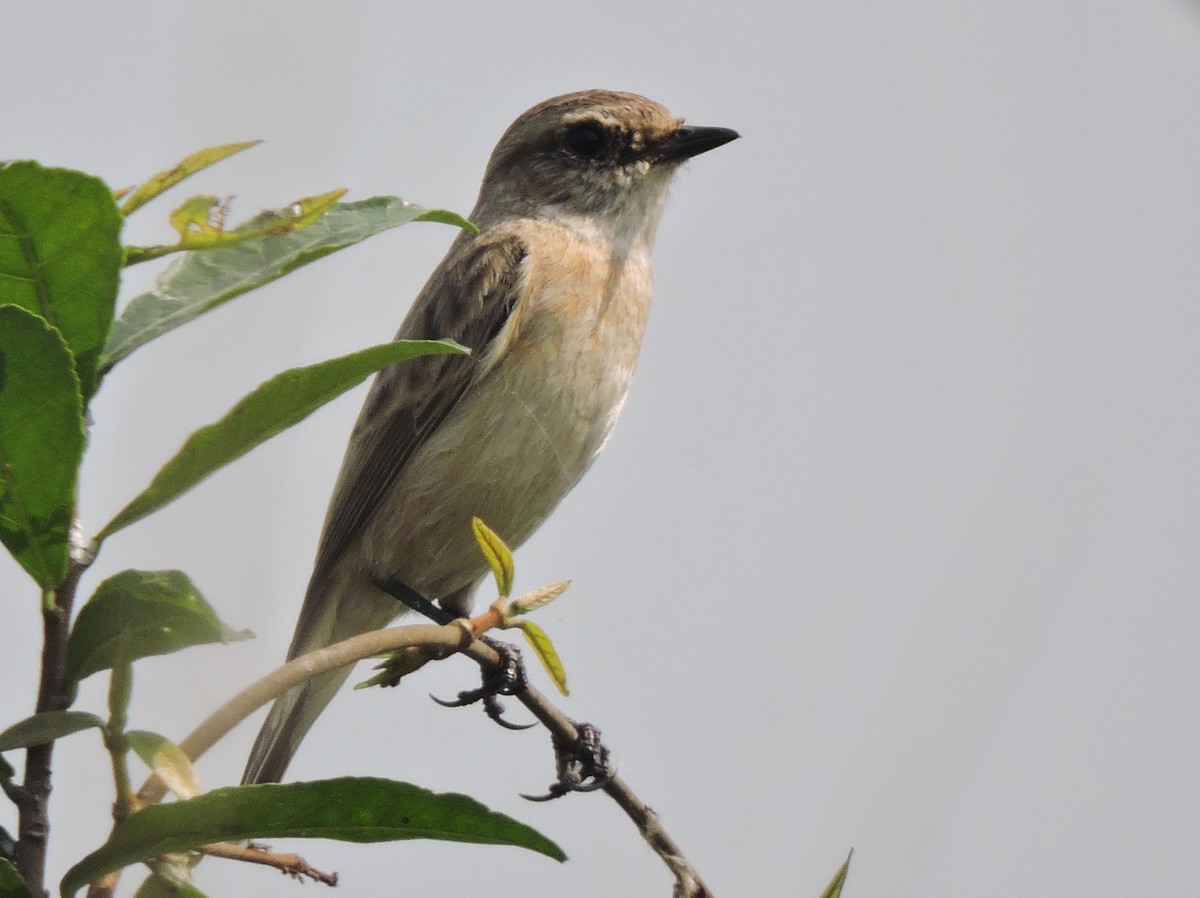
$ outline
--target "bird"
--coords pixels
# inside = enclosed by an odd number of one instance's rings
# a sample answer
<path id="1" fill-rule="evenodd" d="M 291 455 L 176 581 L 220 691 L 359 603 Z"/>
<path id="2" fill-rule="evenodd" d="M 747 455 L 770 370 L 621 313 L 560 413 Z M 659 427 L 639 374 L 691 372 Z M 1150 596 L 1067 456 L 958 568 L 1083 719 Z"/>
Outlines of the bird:
<path id="1" fill-rule="evenodd" d="M 503 134 L 489 159 L 471 218 L 478 232 L 461 231 L 417 297 L 396 334 L 396 339 L 453 339 L 472 350 L 470 355 L 429 355 L 384 369 L 376 376 L 351 434 L 325 519 L 312 572 L 288 655 L 288 659 L 387 625 L 408 608 L 396 599 L 397 589 L 410 591 L 459 616 L 469 612 L 473 590 L 489 571 L 473 537 L 471 518 L 478 517 L 514 547 L 525 541 L 583 476 L 606 444 L 627 396 L 642 341 L 651 297 L 651 251 L 671 178 L 685 160 L 737 139 L 732 129 L 688 125 L 661 105 L 635 93 L 588 89 L 548 99 L 521 114 Z M 304 736 L 351 672 L 347 667 L 312 678 L 277 698 L 254 744 L 243 777 L 243 783 L 279 782 Z"/>

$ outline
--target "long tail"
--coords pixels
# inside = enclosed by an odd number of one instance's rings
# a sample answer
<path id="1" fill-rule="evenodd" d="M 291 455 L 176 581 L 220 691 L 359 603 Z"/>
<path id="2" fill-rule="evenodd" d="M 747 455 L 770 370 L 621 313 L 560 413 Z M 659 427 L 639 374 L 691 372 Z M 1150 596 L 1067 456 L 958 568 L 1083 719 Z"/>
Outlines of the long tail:
<path id="1" fill-rule="evenodd" d="M 350 588 L 335 577 L 320 577 L 315 574 L 308 588 L 288 657 L 289 660 L 347 638 L 387 625 L 403 607 L 385 592 Z M 244 784 L 280 781 L 301 742 L 315 721 L 351 673 L 353 665 L 319 675 L 279 697 L 275 702 L 254 743 L 242 780 Z"/>
<path id="2" fill-rule="evenodd" d="M 302 740 L 318 717 L 348 677 L 352 668 L 346 667 L 314 678 L 306 683 L 289 691 L 277 699 L 261 729 L 251 751 L 242 780 L 243 784 L 275 782 L 280 781 Z"/>

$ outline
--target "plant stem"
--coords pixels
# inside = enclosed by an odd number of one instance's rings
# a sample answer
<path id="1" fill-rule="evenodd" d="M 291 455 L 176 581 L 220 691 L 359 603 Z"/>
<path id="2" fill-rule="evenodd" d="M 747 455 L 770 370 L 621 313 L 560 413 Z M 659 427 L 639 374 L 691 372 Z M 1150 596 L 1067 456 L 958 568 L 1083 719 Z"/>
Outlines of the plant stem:
<path id="1" fill-rule="evenodd" d="M 24 778 L 19 813 L 19 828 L 15 856 L 16 866 L 31 894 L 37 898 L 46 898 L 45 871 L 50 826 L 48 806 L 51 789 L 51 761 L 54 742 L 27 749 Z M 54 602 L 43 607 L 43 646 L 36 712 L 65 710 L 69 704 L 65 681 L 66 650 L 72 608 L 80 577 L 88 565 L 71 560 L 65 580 L 54 590 Z"/>
<path id="2" fill-rule="evenodd" d="M 114 665 L 111 671 L 109 698 L 110 716 L 104 734 L 105 745 L 110 754 L 116 791 L 114 807 L 114 819 L 118 824 L 127 819 L 132 810 L 133 796 L 127 761 L 129 749 L 125 736 L 127 720 L 126 715 L 132 687 L 132 664 L 127 660 Z"/>

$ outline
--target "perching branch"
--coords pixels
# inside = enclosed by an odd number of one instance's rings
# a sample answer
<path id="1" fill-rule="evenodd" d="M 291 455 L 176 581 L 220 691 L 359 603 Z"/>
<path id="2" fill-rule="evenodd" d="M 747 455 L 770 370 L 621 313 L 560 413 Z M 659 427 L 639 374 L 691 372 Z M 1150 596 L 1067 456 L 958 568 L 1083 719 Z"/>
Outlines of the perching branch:
<path id="1" fill-rule="evenodd" d="M 657 815 L 645 802 L 640 799 L 619 775 L 613 775 L 602 788 L 621 808 L 633 822 L 643 838 L 675 876 L 676 882 L 672 898 L 714 898 L 700 878 L 698 873 L 659 822 Z M 555 736 L 573 744 L 579 739 L 579 733 L 573 722 L 558 709 L 536 687 L 529 686 L 514 696 Z M 499 653 L 482 641 L 476 640 L 462 651 L 483 667 L 493 667 L 502 662 Z"/>
<path id="2" fill-rule="evenodd" d="M 463 647 L 464 633 L 458 626 L 411 625 L 369 632 L 320 649 L 292 660 L 249 686 L 212 714 L 178 745 L 190 760 L 195 761 L 236 726 L 261 707 L 293 688 L 320 674 L 384 653 L 413 646 L 441 647 L 451 653 Z M 166 787 L 157 776 L 151 776 L 138 791 L 138 800 L 144 803 L 156 803 L 165 795 Z"/>
<path id="3" fill-rule="evenodd" d="M 362 634 L 294 659 L 248 687 L 211 715 L 180 743 L 180 747 L 191 760 L 196 760 L 227 733 L 262 706 L 316 675 L 383 653 L 411 647 L 441 648 L 449 654 L 459 650 L 487 670 L 503 663 L 499 653 L 478 638 L 464 644 L 469 635 L 462 621 L 444 625 L 407 625 Z M 602 787 L 632 820 L 645 841 L 658 854 L 676 879 L 674 898 L 713 898 L 678 846 L 663 829 L 654 811 L 634 793 L 621 777 L 615 775 Z M 580 737 L 574 723 L 533 686 L 514 695 L 555 737 L 573 744 Z M 161 800 L 167 788 L 154 775 L 140 788 L 138 799 L 149 804 Z"/>

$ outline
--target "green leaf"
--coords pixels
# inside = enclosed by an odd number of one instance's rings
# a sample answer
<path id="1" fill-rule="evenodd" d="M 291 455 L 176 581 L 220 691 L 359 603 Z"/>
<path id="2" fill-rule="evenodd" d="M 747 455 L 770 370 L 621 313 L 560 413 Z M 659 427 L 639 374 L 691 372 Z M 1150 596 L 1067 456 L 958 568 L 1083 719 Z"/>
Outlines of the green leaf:
<path id="1" fill-rule="evenodd" d="M 107 843 L 68 871 L 59 889 L 63 898 L 69 898 L 81 887 L 106 873 L 169 852 L 191 849 L 211 842 L 283 837 L 322 838 L 364 843 L 420 838 L 523 847 L 561 861 L 566 857 L 558 846 L 538 832 L 463 795 L 433 792 L 410 784 L 375 778 L 343 778 L 324 781 L 246 786 L 221 789 L 187 800 L 147 807 L 121 823 Z"/>
<path id="2" fill-rule="evenodd" d="M 96 537 L 97 543 L 118 530 L 144 517 L 183 494 L 213 472 L 235 460 L 266 440 L 302 420 L 318 408 L 359 383 L 375 371 L 396 363 L 429 354 L 465 354 L 469 351 L 450 340 L 433 341 L 394 341 L 321 363 L 284 372 L 261 385 L 243 399 L 221 420 L 193 433 L 174 457 L 158 472 L 150 485 L 124 508 Z"/>
<path id="3" fill-rule="evenodd" d="M 87 729 L 104 727 L 104 721 L 92 713 L 73 711 L 49 711 L 33 715 L 5 729 L 0 735 L 0 752 L 27 748 L 48 743 L 63 737 Z"/>
<path id="4" fill-rule="evenodd" d="M 556 599 L 570 587 L 570 581 L 561 581 L 561 582 L 529 592 L 512 601 L 507 611 L 508 616 L 517 616 L 527 614 L 547 605 Z"/>
<path id="5" fill-rule="evenodd" d="M 427 648 L 420 646 L 412 646 L 387 653 L 373 669 L 380 672 L 352 687 L 356 690 L 378 686 L 385 687 L 395 687 L 403 677 L 423 667 L 433 659 Z"/>
<path id="6" fill-rule="evenodd" d="M 72 687 L 87 676 L 119 663 L 173 652 L 190 646 L 249 638 L 248 631 L 237 632 L 222 623 L 185 574 L 179 571 L 148 571 L 126 570 L 104 581 L 81 610 L 72 628 L 68 641 L 66 671 L 67 683 Z"/>
<path id="7" fill-rule="evenodd" d="M 126 197 L 120 211 L 127 216 L 140 207 L 188 177 L 230 156 L 260 144 L 258 140 L 216 146 L 198 151 L 188 156 L 170 169 L 156 174 Z"/>
<path id="8" fill-rule="evenodd" d="M 851 849 L 843 863 L 833 878 L 818 898 L 840 898 L 844 884 L 848 874 L 849 867 L 853 853 L 853 849 Z"/>
<path id="9" fill-rule="evenodd" d="M 472 517 L 472 526 L 475 539 L 491 570 L 495 579 L 499 595 L 506 597 L 511 593 L 514 577 L 514 563 L 511 552 L 506 544 L 487 524 L 477 517 Z"/>
<path id="10" fill-rule="evenodd" d="M 422 212 L 412 220 L 420 222 L 436 222 L 454 226 L 473 234 L 479 234 L 479 228 L 472 222 L 456 213 L 447 210 L 435 209 Z"/>
<path id="11" fill-rule="evenodd" d="M 223 231 L 224 207 L 218 197 L 208 195 L 192 196 L 173 211 L 168 218 L 171 225 L 182 237 L 192 231 Z"/>
<path id="12" fill-rule="evenodd" d="M 282 209 L 264 211 L 248 222 L 234 228 L 226 229 L 225 224 L 229 201 L 222 202 L 217 196 L 193 196 L 170 214 L 169 222 L 181 235 L 175 244 L 143 247 L 125 246 L 125 265 L 130 266 L 178 252 L 231 247 L 270 236 L 279 237 L 308 227 L 321 218 L 348 191 L 337 189 L 326 193 L 294 201 Z"/>
<path id="13" fill-rule="evenodd" d="M 0 898 L 31 898 L 31 894 L 14 866 L 6 859 L 0 857 Z"/>
<path id="14" fill-rule="evenodd" d="M 134 894 L 133 898 L 205 898 L 204 894 L 191 883 L 177 878 L 170 878 L 153 872 L 142 883 Z"/>
<path id="15" fill-rule="evenodd" d="M 193 250 L 228 247 L 266 236 L 282 236 L 307 227 L 319 220 L 348 191 L 337 189 L 323 194 L 297 200 L 282 209 L 262 213 L 249 222 L 233 229 L 224 229 L 223 217 L 226 207 L 216 197 L 202 196 L 194 197 L 172 214 L 171 223 L 182 236 L 176 248 L 163 247 L 164 253 L 177 250 Z M 153 252 L 152 247 L 144 252 Z"/>
<path id="16" fill-rule="evenodd" d="M 134 730 L 124 733 L 127 744 L 162 781 L 172 793 L 181 798 L 192 798 L 201 793 L 199 780 L 189 758 L 177 745 L 159 734 L 146 731 Z"/>
<path id="17" fill-rule="evenodd" d="M 337 189 L 326 193 L 294 201 L 282 209 L 263 212 L 249 222 L 234 228 L 225 228 L 225 221 L 229 208 L 229 200 L 223 201 L 217 196 L 202 195 L 191 197 L 169 215 L 169 223 L 181 236 L 174 245 L 125 246 L 125 265 L 130 266 L 178 252 L 231 247 L 270 236 L 279 237 L 308 227 L 320 219 L 348 191 Z"/>
<path id="18" fill-rule="evenodd" d="M 43 167 L 33 162 L 15 162 L 0 166 L 0 304 L 13 304 L 39 315 L 59 330 L 74 357 L 83 395 L 89 398 L 94 388 L 99 357 L 112 325 L 122 259 L 120 236 L 122 219 L 110 190 L 102 181 L 79 172 Z"/>
<path id="19" fill-rule="evenodd" d="M 516 624 L 523 632 L 527 640 L 560 693 L 565 697 L 569 694 L 565 669 L 557 652 L 547 634 L 536 624 L 531 621 L 523 620 Z"/>
<path id="20" fill-rule="evenodd" d="M 373 235 L 421 218 L 459 223 L 452 213 L 427 210 L 394 197 L 378 197 L 354 203 L 336 204 L 320 220 L 302 230 L 280 236 L 264 236 L 228 248 L 197 251 L 178 259 L 159 279 L 156 291 L 135 297 L 122 312 L 104 349 L 100 367 L 106 371 L 145 343 L 180 326 L 234 298 L 263 285 L 324 256 L 357 243 Z M 252 227 L 261 220 L 261 216 L 244 227 Z"/>
<path id="21" fill-rule="evenodd" d="M 13 305 L 0 306 L 0 540 L 43 590 L 54 589 L 65 577 L 69 554 L 69 533 L 75 501 L 75 482 L 85 443 L 81 393 L 70 355 L 60 332 L 33 313 Z"/>

